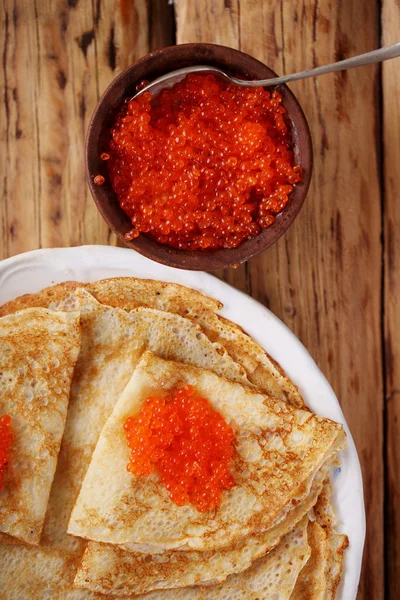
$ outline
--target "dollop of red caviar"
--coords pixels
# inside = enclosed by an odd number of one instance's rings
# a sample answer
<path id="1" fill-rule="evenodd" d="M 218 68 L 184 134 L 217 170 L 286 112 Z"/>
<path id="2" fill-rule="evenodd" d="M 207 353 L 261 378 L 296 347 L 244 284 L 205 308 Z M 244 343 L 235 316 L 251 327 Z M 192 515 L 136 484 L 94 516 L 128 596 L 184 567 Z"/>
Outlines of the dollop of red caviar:
<path id="1" fill-rule="evenodd" d="M 3 473 L 7 467 L 9 458 L 8 455 L 12 439 L 11 428 L 11 419 L 9 415 L 4 415 L 0 417 L 0 489 L 4 488 L 3 487 Z"/>
<path id="2" fill-rule="evenodd" d="M 201 512 L 210 511 L 220 505 L 222 491 L 230 489 L 235 483 L 229 467 L 234 451 L 234 432 L 219 413 L 212 409 L 208 401 L 196 395 L 193 387 L 187 385 L 164 397 L 148 397 L 137 416 L 128 418 L 124 425 L 128 445 L 131 451 L 127 470 L 133 474 L 141 476 L 149 475 L 155 470 L 159 473 L 162 482 L 166 487 L 173 502 L 180 506 L 191 503 Z"/>
<path id="3" fill-rule="evenodd" d="M 191 74 L 171 89 L 162 91 L 153 101 L 149 91 L 124 105 L 111 132 L 108 167 L 111 182 L 122 208 L 130 217 L 132 228 L 125 238 L 129 241 L 144 232 L 162 243 L 181 249 L 211 249 L 236 247 L 247 238 L 258 235 L 262 228 L 269 227 L 288 202 L 294 185 L 302 179 L 302 169 L 294 163 L 290 135 L 284 116 L 286 112 L 280 93 L 259 88 L 241 88 L 208 75 Z"/>

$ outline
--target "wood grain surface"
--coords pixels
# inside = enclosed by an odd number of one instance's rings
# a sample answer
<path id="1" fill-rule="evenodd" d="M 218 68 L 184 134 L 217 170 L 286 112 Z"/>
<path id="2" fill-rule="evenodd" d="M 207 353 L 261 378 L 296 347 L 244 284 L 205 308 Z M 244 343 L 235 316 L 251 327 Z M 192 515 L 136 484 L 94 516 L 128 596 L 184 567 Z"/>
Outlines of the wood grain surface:
<path id="1" fill-rule="evenodd" d="M 400 495 L 398 477 L 400 462 L 400 209 L 400 67 L 399 60 L 297 83 L 292 86 L 309 120 L 314 144 L 315 169 L 311 190 L 301 214 L 284 238 L 262 255 L 247 264 L 218 275 L 271 308 L 304 343 L 330 381 L 339 398 L 352 431 L 363 468 L 368 529 L 359 596 L 362 600 L 400 599 Z M 85 182 L 83 158 L 85 131 L 99 95 L 122 69 L 151 50 L 171 44 L 198 41 L 224 44 L 248 52 L 282 74 L 340 59 L 397 41 L 400 36 L 400 6 L 398 0 L 203 0 L 176 0 L 173 8 L 164 0 L 2 0 L 0 11 L 1 88 L 0 119 L 0 259 L 40 247 L 117 243 L 95 210 Z"/>
<path id="2" fill-rule="evenodd" d="M 400 173 L 399 169 L 400 157 L 400 76 L 399 63 L 388 63 L 382 65 L 383 133 L 383 192 L 384 256 L 384 329 L 385 353 L 384 357 L 385 393 L 385 421 L 384 458 L 387 469 L 386 476 L 386 553 L 385 557 L 386 577 L 388 584 L 388 599 L 393 600 L 400 598 L 400 487 L 399 483 L 400 461 L 400 237 Z M 384 44 L 392 44 L 400 39 L 400 3 L 393 0 L 384 0 L 382 7 L 382 36 Z"/>

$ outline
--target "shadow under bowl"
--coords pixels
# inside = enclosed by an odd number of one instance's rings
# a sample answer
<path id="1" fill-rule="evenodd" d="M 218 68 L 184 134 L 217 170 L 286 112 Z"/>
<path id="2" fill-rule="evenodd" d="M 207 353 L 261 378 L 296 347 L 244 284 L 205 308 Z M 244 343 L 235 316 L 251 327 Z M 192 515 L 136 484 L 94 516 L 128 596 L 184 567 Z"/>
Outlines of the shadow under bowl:
<path id="1" fill-rule="evenodd" d="M 286 119 L 289 125 L 295 162 L 303 168 L 303 180 L 295 186 L 288 203 L 283 212 L 277 216 L 275 222 L 255 237 L 245 241 L 236 248 L 212 250 L 179 250 L 160 243 L 143 234 L 128 243 L 124 236 L 132 227 L 129 217 L 120 207 L 117 196 L 112 187 L 108 176 L 107 163 L 99 158 L 101 153 L 107 151 L 110 138 L 110 130 L 114 124 L 118 113 L 125 100 L 135 95 L 137 84 L 143 80 L 152 80 L 168 72 L 181 68 L 199 64 L 215 66 L 231 74 L 251 80 L 264 79 L 277 76 L 270 68 L 254 58 L 237 50 L 213 44 L 199 44 L 195 43 L 168 47 L 151 53 L 126 69 L 111 83 L 101 98 L 94 112 L 89 125 L 86 142 L 86 167 L 89 186 L 98 209 L 112 231 L 129 247 L 151 259 L 169 266 L 185 269 L 210 271 L 239 264 L 258 254 L 276 242 L 286 231 L 295 219 L 303 204 L 309 187 L 312 170 L 312 143 L 307 120 L 296 98 L 286 85 L 278 87 L 283 99 L 283 104 L 287 110 Z M 93 181 L 96 175 L 102 175 L 105 179 L 103 186 L 96 186 Z"/>

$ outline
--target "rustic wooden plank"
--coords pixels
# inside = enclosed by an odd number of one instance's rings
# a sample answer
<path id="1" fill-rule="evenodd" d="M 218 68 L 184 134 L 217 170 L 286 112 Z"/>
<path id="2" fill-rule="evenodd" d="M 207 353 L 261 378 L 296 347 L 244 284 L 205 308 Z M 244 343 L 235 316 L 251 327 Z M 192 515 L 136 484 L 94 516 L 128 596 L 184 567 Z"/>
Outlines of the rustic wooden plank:
<path id="1" fill-rule="evenodd" d="M 99 96 L 120 70 L 148 52 L 149 44 L 148 11 L 146 0 L 102 1 L 93 2 L 49 0 L 31 2 L 27 0 L 6 1 L 0 34 L 5 68 L 2 72 L 2 86 L 6 100 L 1 106 L 2 116 L 0 123 L 0 160 L 8 168 L 2 169 L 1 242 L 1 258 L 33 248 L 76 245 L 88 243 L 116 243 L 95 207 L 86 184 L 84 165 L 84 145 L 88 123 Z"/>
<path id="2" fill-rule="evenodd" d="M 176 38 L 178 44 L 200 41 L 204 43 L 214 43 L 229 46 L 235 48 L 239 48 L 239 0 L 204 0 L 201 2 L 192 2 L 189 0 L 175 0 L 176 30 Z"/>
<path id="3" fill-rule="evenodd" d="M 399 335 L 400 327 L 400 239 L 398 234 L 400 226 L 400 176 L 399 172 L 400 150 L 400 83 L 399 60 L 383 63 L 382 68 L 382 86 L 383 98 L 384 218 L 385 277 L 384 281 L 386 401 L 386 429 L 385 452 L 387 468 L 386 491 L 386 569 L 387 599 L 396 600 L 400 597 L 400 583 L 399 579 L 400 565 L 400 491 L 398 481 L 400 466 L 400 343 Z M 400 26 L 400 4 L 395 0 L 384 0 L 382 4 L 382 42 L 386 45 L 398 41 Z"/>
<path id="4" fill-rule="evenodd" d="M 175 17 L 173 5 L 165 0 L 149 0 L 149 35 L 150 39 L 149 42 L 150 50 L 156 50 L 175 44 Z"/>
<path id="5" fill-rule="evenodd" d="M 144 55 L 149 51 L 149 12 L 146 0 L 116 0 L 112 2 L 100 1 L 97 18 L 96 40 L 100 95 L 104 91 L 111 81 L 124 69 Z"/>
<path id="6" fill-rule="evenodd" d="M 295 265 L 288 261 L 288 278 L 298 299 L 291 303 L 300 316 L 292 320 L 294 331 L 311 351 L 335 389 L 354 437 L 363 469 L 366 510 L 368 527 L 359 597 L 365 599 L 384 598 L 383 480 L 384 468 L 381 451 L 383 440 L 383 398 L 381 328 L 381 216 L 378 155 L 380 119 L 378 68 L 368 67 L 305 82 L 296 90 L 310 120 L 315 148 L 315 173 L 306 208 L 296 225 L 284 241 L 288 258 L 295 257 Z M 284 4 L 283 23 L 292 23 L 297 18 L 302 31 L 308 30 L 306 46 L 309 50 L 309 58 L 296 52 L 296 33 L 290 26 L 285 28 L 285 48 L 293 48 L 293 52 L 286 52 L 285 69 L 288 73 L 310 63 L 321 64 L 379 47 L 378 27 L 379 19 L 378 4 L 374 2 L 360 3 L 354 0 L 339 3 L 319 2 L 317 12 L 311 3 L 296 7 L 288 14 L 288 3 Z"/>
<path id="7" fill-rule="evenodd" d="M 312 187 L 302 213 L 284 238 L 261 256 L 225 276 L 233 284 L 250 291 L 253 296 L 271 308 L 301 339 L 330 380 L 340 400 L 356 441 L 364 472 L 368 531 L 360 593 L 360 599 L 383 599 L 383 463 L 381 454 L 383 426 L 382 417 L 383 408 L 380 283 L 381 273 L 381 220 L 377 136 L 379 132 L 377 68 L 367 68 L 298 83 L 294 89 L 309 120 L 314 142 L 315 167 Z M 289 72 L 339 59 L 378 47 L 378 2 L 360 3 L 356 0 L 334 3 L 329 0 L 276 0 L 266 3 L 261 0 L 249 0 L 234 4 L 231 16 L 225 15 L 230 3 L 203 2 L 201 15 L 194 4 L 186 0 L 176 0 L 178 42 L 215 40 L 230 46 L 236 30 L 241 49 L 249 52 L 279 72 Z M 238 14 L 239 30 L 231 28 Z"/>
<path id="8" fill-rule="evenodd" d="M 39 134 L 38 112 L 34 110 L 37 105 L 39 84 L 38 32 L 36 26 L 36 6 L 34 2 L 26 2 L 20 7 L 15 6 L 13 0 L 6 0 L 0 13 L 0 40 L 2 59 L 2 68 L 0 72 L 1 101 L 0 106 L 0 162 L 2 166 L 0 174 L 1 205 L 0 210 L 1 226 L 0 259 L 21 252 L 37 248 L 40 242 L 39 204 L 41 192 Z"/>
<path id="9" fill-rule="evenodd" d="M 78 245 L 84 243 L 106 243 L 108 239 L 108 229 L 95 209 L 86 185 L 84 166 L 84 142 L 87 125 L 98 97 L 96 77 L 96 54 L 94 42 L 94 18 L 92 4 L 72 2 L 67 5 L 56 0 L 38 2 L 37 26 L 39 31 L 39 72 L 41 91 L 36 107 L 39 117 L 40 138 L 41 188 L 40 204 L 41 226 L 41 247 Z"/>

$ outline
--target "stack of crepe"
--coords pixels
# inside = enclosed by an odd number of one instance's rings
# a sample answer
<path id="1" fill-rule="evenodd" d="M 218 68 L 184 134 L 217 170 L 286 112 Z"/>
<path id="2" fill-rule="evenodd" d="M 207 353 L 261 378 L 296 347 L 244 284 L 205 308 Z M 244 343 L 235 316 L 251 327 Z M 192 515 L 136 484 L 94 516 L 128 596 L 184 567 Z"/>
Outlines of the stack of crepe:
<path id="1" fill-rule="evenodd" d="M 336 533 L 329 474 L 346 439 L 341 425 L 310 413 L 296 387 L 262 348 L 234 324 L 219 316 L 220 302 L 175 284 L 121 277 L 85 285 L 69 282 L 14 300 L 0 308 L 0 414 L 11 415 L 14 439 L 0 500 L 0 597 L 9 600 L 51 599 L 142 598 L 147 600 L 334 599 L 340 580 L 347 537 Z M 134 476 L 125 469 L 130 456 L 122 426 L 128 416 L 136 415 L 147 397 L 173 390 L 190 383 L 235 430 L 237 447 L 231 469 L 236 485 L 223 495 L 219 509 L 201 514 L 191 505 L 179 507 L 170 500 L 156 473 L 144 478 Z"/>

